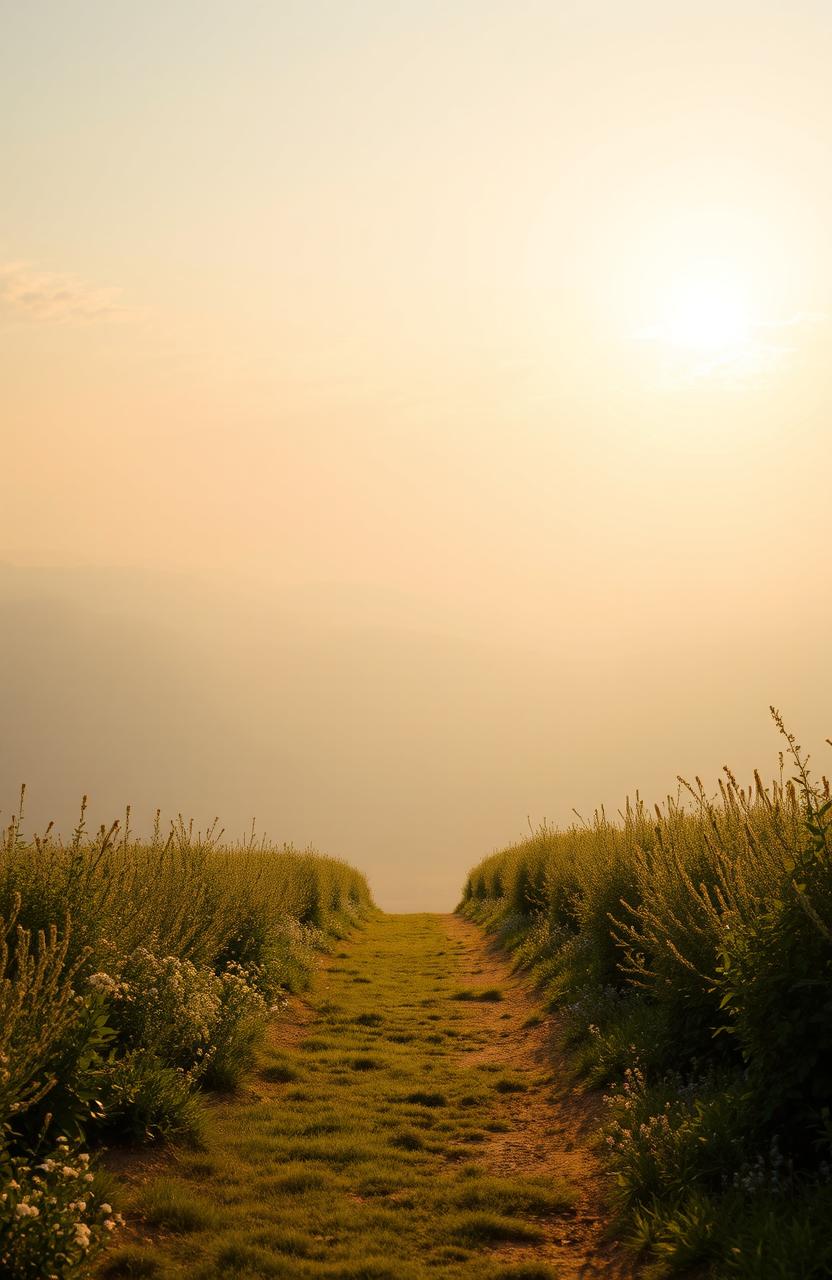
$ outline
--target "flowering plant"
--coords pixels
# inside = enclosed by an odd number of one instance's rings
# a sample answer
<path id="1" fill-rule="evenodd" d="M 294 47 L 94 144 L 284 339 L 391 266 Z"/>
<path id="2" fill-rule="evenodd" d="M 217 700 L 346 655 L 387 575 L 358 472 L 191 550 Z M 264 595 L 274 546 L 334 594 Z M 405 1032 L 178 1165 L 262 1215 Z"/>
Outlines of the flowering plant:
<path id="1" fill-rule="evenodd" d="M 108 1237 L 123 1221 L 109 1204 L 99 1200 L 94 1187 L 95 1177 L 87 1154 L 61 1136 L 47 1156 L 13 1155 L 6 1149 L 0 1150 L 0 1274 L 8 1280 L 65 1280 L 85 1274 L 88 1264 Z"/>
<path id="2" fill-rule="evenodd" d="M 101 972 L 88 979 L 92 989 L 106 997 L 122 1042 L 133 1048 L 150 1048 L 163 1063 L 185 1069 L 194 1082 L 208 1067 L 212 1059 L 234 1045 L 241 1025 L 252 1026 L 264 1020 L 268 1005 L 254 984 L 258 974 L 230 960 L 221 974 L 173 955 L 159 956 L 147 947 L 139 947 L 122 961 L 118 977 Z"/>

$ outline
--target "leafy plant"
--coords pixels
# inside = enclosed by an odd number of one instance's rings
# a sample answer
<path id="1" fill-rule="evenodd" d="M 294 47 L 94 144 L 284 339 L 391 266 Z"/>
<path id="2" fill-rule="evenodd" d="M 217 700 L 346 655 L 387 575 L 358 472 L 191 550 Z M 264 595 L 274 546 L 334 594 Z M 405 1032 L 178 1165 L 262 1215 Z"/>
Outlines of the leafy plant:
<path id="1" fill-rule="evenodd" d="M 97 1193 L 89 1155 L 59 1137 L 54 1147 L 44 1147 L 43 1142 L 29 1155 L 12 1155 L 7 1148 L 0 1150 L 0 1173 L 3 1189 L 0 1199 L 0 1273 L 9 1280 L 42 1280 L 46 1276 L 66 1280 L 88 1274 L 89 1265 L 122 1220 Z"/>
<path id="2" fill-rule="evenodd" d="M 469 874 L 460 910 L 489 928 L 535 976 L 587 1081 L 609 1084 L 606 1149 L 631 1237 L 673 1271 L 705 1263 L 719 1276 L 821 1275 L 812 1257 L 826 1258 L 832 1248 L 832 1231 L 810 1225 L 804 1206 L 825 1195 L 832 1145 L 832 803 L 828 781 L 814 784 L 801 748 L 772 707 L 773 718 L 786 743 L 779 778 L 765 787 L 759 775 L 744 789 L 727 768 L 715 797 L 697 779 L 650 813 L 638 797 L 612 823 L 603 812 L 562 832 L 545 825 L 527 840 L 488 857 Z M 764 1222 L 759 1205 L 777 1199 L 777 1217 L 803 1268 L 790 1271 L 785 1251 L 765 1227 L 772 1251 L 762 1263 L 747 1224 Z M 794 776 L 784 778 L 786 756 Z"/>

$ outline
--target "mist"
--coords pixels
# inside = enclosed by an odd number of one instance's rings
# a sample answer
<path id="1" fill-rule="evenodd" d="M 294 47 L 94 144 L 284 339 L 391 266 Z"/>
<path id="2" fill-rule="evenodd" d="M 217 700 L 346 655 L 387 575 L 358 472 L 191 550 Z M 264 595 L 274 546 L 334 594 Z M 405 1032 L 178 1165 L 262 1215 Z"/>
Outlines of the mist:
<path id="1" fill-rule="evenodd" d="M 672 656 L 660 635 L 636 645 L 609 629 L 587 633 L 580 653 L 571 634 L 524 646 L 498 626 L 487 632 L 463 614 L 429 618 L 423 601 L 392 593 L 319 584 L 267 597 L 263 583 L 229 579 L 210 582 L 195 575 L 90 569 L 2 569 L 3 729 L 0 751 L 4 811 L 14 807 L 18 783 L 27 782 L 27 828 L 37 830 L 52 818 L 65 833 L 73 827 L 81 795 L 89 793 L 91 821 L 109 821 L 130 805 L 137 830 L 148 830 L 157 806 L 167 818 L 181 813 L 203 827 L 218 814 L 230 839 L 243 835 L 252 821 L 272 838 L 343 857 L 367 872 L 379 904 L 390 910 L 452 909 L 469 865 L 493 848 L 518 838 L 544 818 L 563 825 L 605 803 L 613 812 L 637 787 L 648 800 L 676 791 L 676 773 L 702 773 L 713 782 L 722 764 L 774 772 L 778 742 L 766 709 L 776 699 L 805 740 L 822 741 L 826 726 L 813 691 L 823 679 L 824 645 L 802 646 L 799 672 L 793 658 L 800 637 L 783 628 L 764 645 L 674 640 Z"/>
<path id="2" fill-rule="evenodd" d="M 0 515 L 0 804 L 8 812 L 21 782 L 29 784 L 28 825 L 71 828 L 83 792 L 99 822 L 132 804 L 135 823 L 181 812 L 203 825 L 218 814 L 233 838 L 249 827 L 348 859 L 366 870 L 383 907 L 451 908 L 470 864 L 544 819 L 563 824 L 634 793 L 661 800 L 684 775 L 775 770 L 779 745 L 767 708 L 775 702 L 821 768 L 832 716 L 827 654 L 832 627 L 828 461 L 832 287 L 828 6 L 732 5 L 473 3 L 160 4 L 44 3 L 10 11 L 0 54 L 0 143 L 6 176 L 0 266 L 0 444 L 6 472 Z"/>

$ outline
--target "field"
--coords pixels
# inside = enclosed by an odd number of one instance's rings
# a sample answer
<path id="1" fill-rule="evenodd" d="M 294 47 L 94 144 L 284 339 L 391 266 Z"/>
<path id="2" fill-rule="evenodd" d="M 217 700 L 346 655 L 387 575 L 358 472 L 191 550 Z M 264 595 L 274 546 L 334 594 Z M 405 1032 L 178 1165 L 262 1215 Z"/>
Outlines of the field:
<path id="1" fill-rule="evenodd" d="M 139 841 L 125 821 L 88 833 L 84 811 L 70 840 L 24 836 L 22 807 L 5 832 L 0 865 L 0 1166 L 0 1274 L 12 1280 L 153 1277 L 159 1280 L 428 1280 L 628 1280 L 636 1275 L 791 1280 L 832 1275 L 832 804 L 826 779 L 814 784 L 799 745 L 786 737 L 777 780 L 742 788 L 728 771 L 714 798 L 697 781 L 651 811 L 638 799 L 613 821 L 603 812 L 566 830 L 545 827 L 473 868 L 456 915 L 386 915 L 375 909 L 364 877 L 339 861 L 250 839 L 234 847 L 179 820 Z"/>
<path id="2" fill-rule="evenodd" d="M 122 1224 L 111 1203 L 113 1184 L 90 1153 L 169 1140 L 199 1143 L 206 1122 L 205 1093 L 234 1090 L 249 1068 L 265 1028 L 291 992 L 306 987 L 323 948 L 371 909 L 370 891 L 361 875 L 336 860 L 269 846 L 253 837 L 238 846 L 224 845 L 217 827 L 201 833 L 179 819 L 163 834 L 158 817 L 152 838 L 140 842 L 131 835 L 129 809 L 124 821 L 88 834 L 84 806 L 71 841 L 59 842 L 50 833 L 25 839 L 22 807 L 5 832 L 0 860 L 0 1171 L 4 1188 L 0 1218 L 0 1274 L 16 1277 L 86 1275 L 92 1258 Z"/>
<path id="3" fill-rule="evenodd" d="M 628 1259 L 600 1237 L 600 1189 L 594 1160 L 579 1145 L 570 1098 L 557 1110 L 547 1027 L 505 960 L 488 952 L 482 931 L 457 916 L 386 916 L 375 909 L 362 876 L 337 861 L 249 841 L 229 849 L 218 831 L 197 832 L 180 820 L 145 842 L 131 837 L 130 819 L 88 835 L 82 816 L 71 840 L 24 839 L 22 811 L 9 825 L 3 845 L 3 1195 L 0 1211 L 0 1271 L 11 1280 L 82 1277 L 329 1277 L 333 1280 L 415 1280 L 432 1275 L 482 1280 L 552 1280 L 579 1255 L 595 1256 L 593 1275 L 630 1275 Z"/>
<path id="4" fill-rule="evenodd" d="M 773 713 L 786 739 L 778 781 L 742 789 L 728 770 L 715 800 L 697 782 L 653 811 L 638 801 L 612 822 L 604 813 L 567 831 L 546 829 L 480 863 L 466 882 L 462 910 L 495 934 L 520 969 L 531 972 L 584 1080 L 607 1091 L 602 1141 L 614 1182 L 619 1228 L 662 1274 L 680 1272 L 788 1280 L 832 1275 L 832 807 L 827 779 L 814 786 L 800 748 Z"/>
<path id="5" fill-rule="evenodd" d="M 423 1280 L 430 1276 L 477 1280 L 554 1280 L 560 1239 L 582 1229 L 571 1171 L 560 1167 L 548 1104 L 551 1068 L 532 1053 L 516 1044 L 532 1008 L 522 998 L 505 964 L 489 964 L 479 930 L 456 917 L 423 915 L 392 916 L 377 913 L 329 960 L 308 1000 L 294 1001 L 269 1037 L 244 1094 L 216 1109 L 206 1150 L 133 1171 L 128 1198 L 133 1239 L 103 1258 L 101 1276 L 150 1275 L 168 1280 L 273 1277 L 277 1280 Z"/>

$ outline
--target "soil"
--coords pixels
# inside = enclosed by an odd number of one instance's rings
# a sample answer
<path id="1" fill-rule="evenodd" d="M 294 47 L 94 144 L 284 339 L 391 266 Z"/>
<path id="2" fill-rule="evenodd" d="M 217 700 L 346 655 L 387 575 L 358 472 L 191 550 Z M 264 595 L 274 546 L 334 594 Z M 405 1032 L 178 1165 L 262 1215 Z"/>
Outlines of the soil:
<path id="1" fill-rule="evenodd" d="M 500 1003 L 478 1002 L 478 1015 L 491 1030 L 490 1045 L 465 1058 L 470 1065 L 472 1060 L 491 1061 L 519 1072 L 547 1073 L 551 1088 L 518 1092 L 510 1098 L 512 1128 L 507 1133 L 494 1135 L 481 1162 L 498 1175 L 539 1176 L 549 1174 L 566 1177 L 580 1192 L 573 1216 L 552 1224 L 546 1245 L 540 1248 L 540 1257 L 551 1263 L 562 1280 L 626 1280 L 639 1274 L 632 1255 L 610 1238 L 609 1178 L 595 1150 L 601 1121 L 602 1098 L 581 1088 L 562 1050 L 557 1047 L 557 1020 L 550 1015 L 535 1025 L 524 1025 L 531 1016 L 540 1014 L 540 1006 L 527 982 L 512 973 L 508 961 L 477 926 L 456 915 L 441 917 L 449 938 L 464 945 L 457 953 L 471 987 L 499 987 L 505 995 Z"/>

